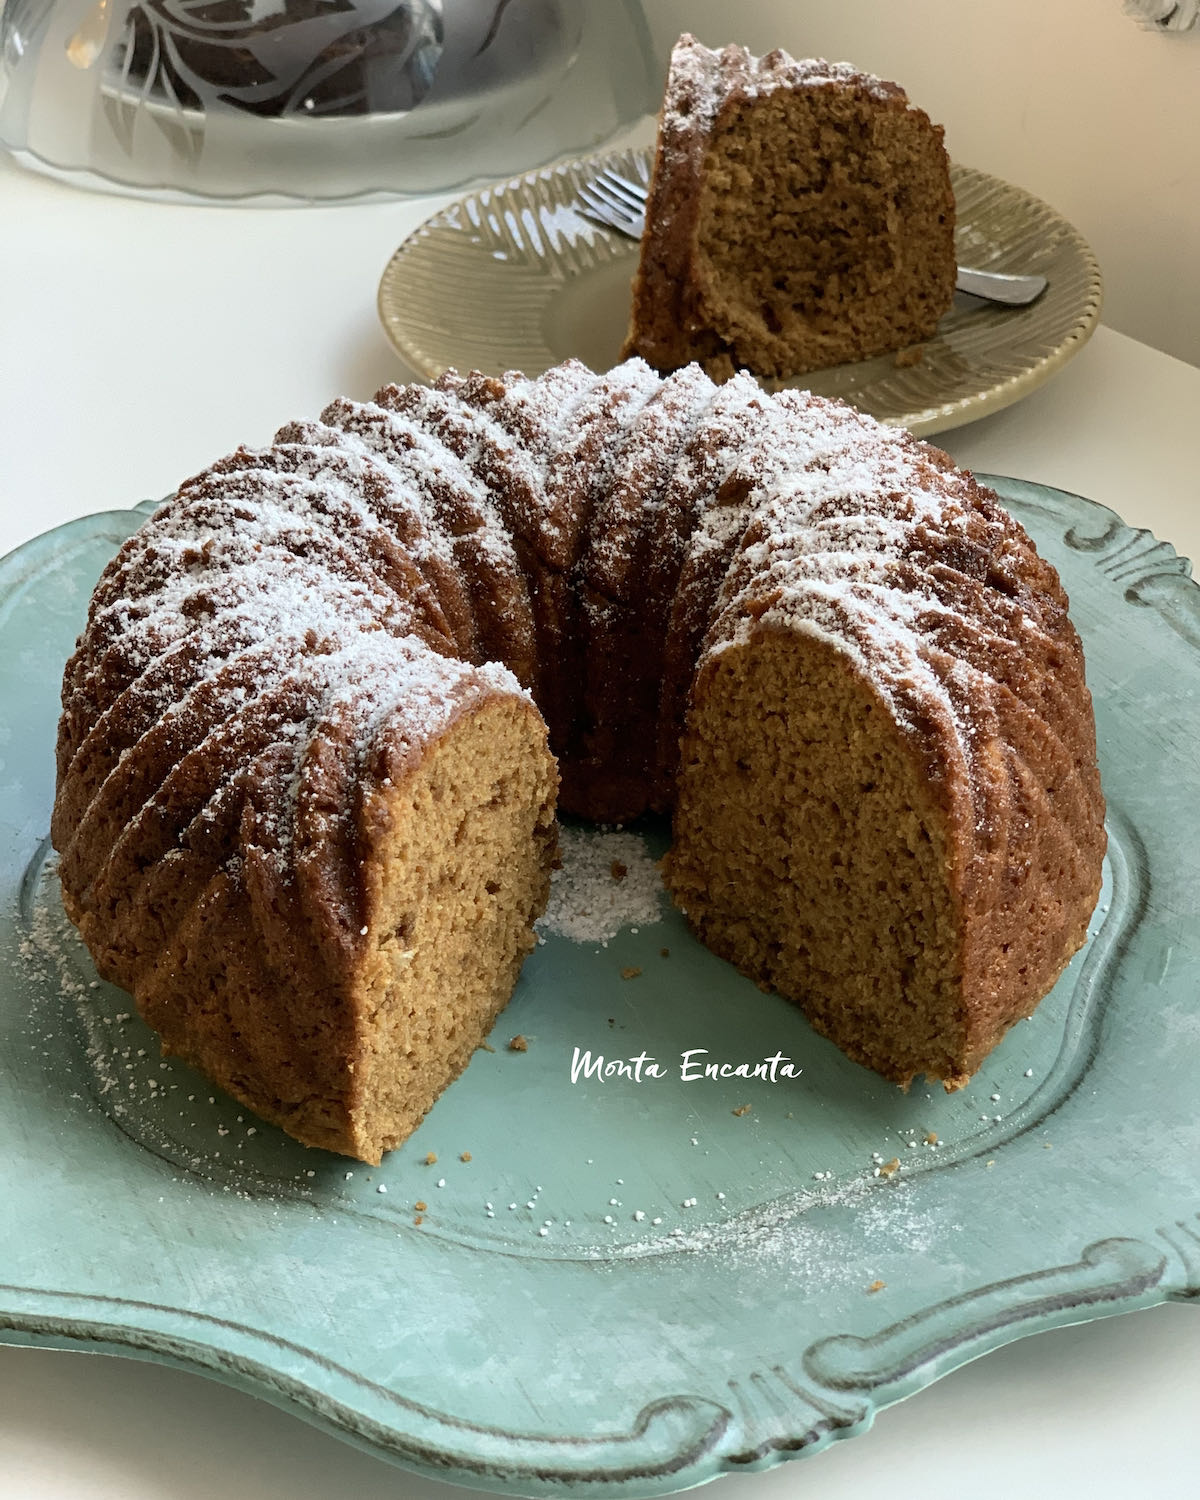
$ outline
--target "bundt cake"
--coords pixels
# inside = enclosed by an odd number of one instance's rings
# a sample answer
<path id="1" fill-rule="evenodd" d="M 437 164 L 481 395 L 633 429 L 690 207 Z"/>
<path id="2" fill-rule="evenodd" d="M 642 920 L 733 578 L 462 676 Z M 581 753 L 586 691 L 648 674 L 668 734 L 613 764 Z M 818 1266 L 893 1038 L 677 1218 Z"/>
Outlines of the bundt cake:
<path id="1" fill-rule="evenodd" d="M 317 421 L 286 426 L 267 450 L 240 450 L 189 481 L 125 544 L 102 576 L 64 680 L 53 829 L 65 904 L 104 976 L 127 988 L 166 1046 L 302 1141 L 374 1161 L 411 1131 L 482 1040 L 510 993 L 548 890 L 559 765 L 562 808 L 604 821 L 675 809 L 666 882 L 700 938 L 750 975 L 789 996 L 850 1056 L 904 1085 L 919 1072 L 958 1085 L 1016 1019 L 1029 1013 L 1080 943 L 1099 888 L 1105 831 L 1082 653 L 1057 576 L 991 495 L 936 450 L 837 403 L 790 390 L 772 397 L 744 374 L 716 386 L 694 366 L 662 380 L 636 359 L 600 376 L 571 361 L 537 378 L 447 374 L 432 387 L 386 387 L 370 402 L 335 401 Z"/>
<path id="2" fill-rule="evenodd" d="M 696 361 L 716 380 L 740 368 L 778 379 L 907 347 L 931 336 L 952 301 L 955 282 L 955 205 L 942 129 L 909 103 L 903 89 L 842 64 L 793 59 L 781 50 L 758 59 L 736 45 L 715 53 L 685 34 L 674 48 L 663 104 L 629 330 L 622 357 L 640 356 L 664 374 Z"/>

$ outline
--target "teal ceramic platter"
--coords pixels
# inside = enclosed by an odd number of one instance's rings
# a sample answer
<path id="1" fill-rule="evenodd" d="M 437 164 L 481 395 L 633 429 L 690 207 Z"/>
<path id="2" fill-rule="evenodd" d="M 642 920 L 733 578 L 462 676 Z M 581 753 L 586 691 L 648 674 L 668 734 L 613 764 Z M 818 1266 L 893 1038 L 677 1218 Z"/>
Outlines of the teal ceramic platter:
<path id="1" fill-rule="evenodd" d="M 993 481 L 1064 576 L 1087 652 L 1109 811 L 1110 857 L 1089 941 L 1032 1020 L 1019 1024 L 962 1093 L 900 1092 L 842 1058 L 787 1004 L 758 990 L 690 940 L 679 918 L 654 899 L 607 941 L 546 933 L 493 1037 L 409 1141 L 376 1170 L 295 1145 L 160 1053 L 123 993 L 99 982 L 62 914 L 47 842 L 59 677 L 99 570 L 142 513 L 90 516 L 33 541 L 0 564 L 0 1183 L 0 1332 L 11 1342 L 134 1355 L 202 1372 L 269 1400 L 401 1466 L 503 1494 L 641 1496 L 672 1493 L 734 1470 L 767 1467 L 865 1431 L 876 1413 L 986 1350 L 1039 1329 L 1200 1295 L 1200 776 L 1200 593 L 1173 549 L 1074 495 L 1004 479 Z M 619 906 L 665 841 L 661 827 L 629 835 Z M 571 860 L 610 858 L 611 835 L 575 833 Z M 627 1064 L 607 1078 L 571 1074 L 577 1050 Z M 727 1077 L 682 1077 L 685 1051 L 693 1067 L 749 1065 Z M 746 1076 L 773 1055 L 777 1078 Z"/>

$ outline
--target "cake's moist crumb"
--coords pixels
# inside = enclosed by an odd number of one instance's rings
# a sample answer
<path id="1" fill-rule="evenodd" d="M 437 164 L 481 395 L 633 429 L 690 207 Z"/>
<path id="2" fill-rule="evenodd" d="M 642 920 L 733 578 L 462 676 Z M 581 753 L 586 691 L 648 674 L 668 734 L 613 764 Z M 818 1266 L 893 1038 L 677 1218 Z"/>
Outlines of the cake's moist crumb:
<path id="1" fill-rule="evenodd" d="M 902 89 L 842 64 L 794 59 L 779 49 L 759 59 L 737 45 L 713 53 L 685 34 L 673 50 L 663 106 L 625 355 L 638 354 L 664 373 L 695 360 L 716 381 L 744 368 L 766 377 L 784 377 L 901 349 L 897 364 L 910 363 L 911 346 L 932 335 L 953 299 L 955 203 L 942 129 L 908 101 Z"/>

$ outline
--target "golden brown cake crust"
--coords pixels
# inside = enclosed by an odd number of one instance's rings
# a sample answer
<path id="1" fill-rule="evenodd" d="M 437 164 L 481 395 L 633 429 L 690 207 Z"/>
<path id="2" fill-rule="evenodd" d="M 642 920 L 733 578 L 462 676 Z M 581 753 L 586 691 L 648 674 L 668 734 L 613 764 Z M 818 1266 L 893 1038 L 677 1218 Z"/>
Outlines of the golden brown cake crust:
<path id="1" fill-rule="evenodd" d="M 851 1055 L 904 1083 L 919 1071 L 960 1083 L 1018 1016 L 1028 1014 L 1082 940 L 1099 888 L 1105 830 L 1082 651 L 1057 576 L 995 499 L 941 453 L 844 406 L 794 391 L 770 396 L 744 374 L 716 387 L 694 366 L 663 381 L 635 360 L 601 377 L 571 363 L 536 379 L 449 375 L 434 388 L 386 387 L 372 403 L 334 402 L 316 423 L 290 423 L 266 451 L 240 450 L 190 481 L 124 546 L 102 576 L 64 680 L 54 827 L 65 903 L 105 977 L 126 987 L 171 1049 L 301 1140 L 375 1160 L 416 1124 L 505 1003 L 547 892 L 558 755 L 569 805 L 586 816 L 624 821 L 647 808 L 676 808 L 668 882 L 699 934 L 729 959 L 794 999 Z M 844 885 L 877 923 L 872 871 L 884 847 L 922 872 L 907 890 L 879 875 L 895 927 L 891 1009 L 871 1011 L 875 980 L 827 950 L 804 969 L 805 890 Z M 782 875 L 759 889 L 761 859 L 732 878 L 737 848 L 775 847 Z M 850 820 L 860 853 L 840 874 L 841 822 Z M 760 807 L 778 807 L 783 821 L 762 832 Z M 882 1033 L 912 1004 L 922 1020 Z M 817 852 L 803 870 L 793 862 L 806 838 Z"/>
<path id="2" fill-rule="evenodd" d="M 781 378 L 914 345 L 931 335 L 953 299 L 955 206 L 942 130 L 911 104 L 901 88 L 840 63 L 795 59 L 778 50 L 758 59 L 738 45 L 714 53 L 685 33 L 673 52 L 662 108 L 629 329 L 621 357 L 639 356 L 663 373 L 696 361 L 718 381 L 743 367 L 765 377 Z"/>

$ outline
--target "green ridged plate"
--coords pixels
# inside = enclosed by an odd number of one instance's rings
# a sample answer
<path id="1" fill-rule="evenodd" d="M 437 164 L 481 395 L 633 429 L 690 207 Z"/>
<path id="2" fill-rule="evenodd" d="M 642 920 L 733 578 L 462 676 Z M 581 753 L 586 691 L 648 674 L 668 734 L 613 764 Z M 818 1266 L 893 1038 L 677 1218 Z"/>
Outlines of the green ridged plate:
<path id="1" fill-rule="evenodd" d="M 1200 816 L 1194 748 L 1200 740 L 1200 593 L 1173 549 L 1086 500 L 1027 483 L 994 481 L 1064 576 L 1088 654 L 1110 817 L 1106 883 L 1087 944 L 1032 1020 L 1019 1024 L 963 1093 L 901 1092 L 845 1060 L 790 1008 L 702 950 L 667 909 L 603 945 L 550 937 L 531 959 L 493 1037 L 409 1141 L 376 1170 L 297 1146 L 176 1063 L 166 1063 L 122 993 L 99 981 L 61 912 L 47 842 L 59 676 L 100 568 L 141 517 L 135 510 L 85 518 L 31 542 L 0 564 L 0 805 L 4 886 L 0 902 L 1 1337 L 13 1342 L 131 1354 L 201 1372 L 268 1399 L 397 1464 L 503 1494 L 666 1495 L 737 1469 L 766 1467 L 866 1430 L 877 1411 L 990 1348 L 1041 1329 L 1200 1294 L 1200 1116 L 1195 1107 L 1200 1041 Z M 700 1048 L 718 1064 L 790 1058 L 799 1078 L 682 1080 L 679 1055 Z M 570 1080 L 575 1047 L 610 1060 L 655 1056 L 664 1077 Z M 662 849 L 663 828 L 641 830 L 651 855 Z"/>
<path id="2" fill-rule="evenodd" d="M 638 245 L 582 216 L 578 190 L 607 166 L 629 180 L 649 179 L 649 151 L 633 149 L 583 157 L 464 196 L 436 214 L 404 241 L 383 272 L 378 294 L 379 315 L 392 345 L 413 370 L 432 380 L 450 367 L 496 374 L 513 368 L 534 376 L 572 356 L 601 371 L 615 364 L 627 328 Z M 954 164 L 951 169 L 958 214 L 956 239 L 959 262 L 986 270 L 1046 274 L 1049 289 L 1024 309 L 1001 308 L 960 293 L 914 364 L 890 355 L 764 385 L 774 389 L 791 384 L 851 402 L 880 420 L 925 435 L 947 430 L 1013 403 L 1037 388 L 1081 349 L 1099 322 L 1103 288 L 1099 267 L 1084 238 L 1059 212 L 1027 192 L 981 171 Z"/>

